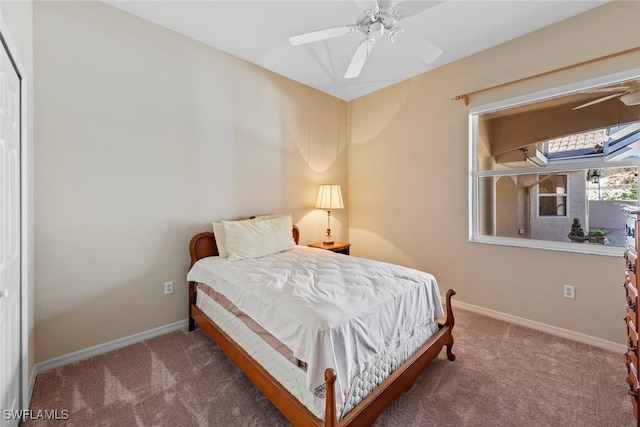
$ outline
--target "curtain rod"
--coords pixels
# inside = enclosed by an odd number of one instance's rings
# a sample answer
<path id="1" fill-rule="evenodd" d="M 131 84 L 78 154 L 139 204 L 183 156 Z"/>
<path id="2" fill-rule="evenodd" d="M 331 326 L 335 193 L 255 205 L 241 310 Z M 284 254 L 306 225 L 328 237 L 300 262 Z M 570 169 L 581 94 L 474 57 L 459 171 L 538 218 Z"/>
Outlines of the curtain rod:
<path id="1" fill-rule="evenodd" d="M 483 92 L 514 84 L 548 75 L 586 65 L 596 62 L 628 54 L 640 50 L 640 46 L 599 57 L 573 64 L 537 74 L 507 82 L 470 92 L 457 95 L 450 99 L 455 100 L 462 100 L 467 106 L 469 103 L 469 96 Z"/>

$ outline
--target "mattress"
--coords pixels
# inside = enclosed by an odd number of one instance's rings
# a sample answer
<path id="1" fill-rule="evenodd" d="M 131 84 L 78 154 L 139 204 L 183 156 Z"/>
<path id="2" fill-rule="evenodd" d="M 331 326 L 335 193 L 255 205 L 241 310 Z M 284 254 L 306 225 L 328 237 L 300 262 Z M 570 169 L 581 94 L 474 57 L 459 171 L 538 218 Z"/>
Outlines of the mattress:
<path id="1" fill-rule="evenodd" d="M 294 357 L 292 351 L 285 345 L 272 335 L 245 313 L 239 309 L 230 301 L 226 297 L 205 284 L 199 282 L 196 287 L 215 301 L 223 308 L 238 318 L 252 331 L 259 336 L 272 347 L 286 358 L 292 363 L 306 370 L 306 363 Z"/>
<path id="2" fill-rule="evenodd" d="M 337 372 L 336 401 L 339 407 L 348 409 L 350 396 L 365 393 L 357 391 L 358 381 L 353 380 L 363 373 L 375 371 L 387 356 L 403 361 L 426 340 L 419 332 L 426 330 L 435 331 L 435 318 L 443 316 L 439 292 L 435 279 L 427 273 L 391 264 L 337 254 L 329 251 L 298 246 L 291 250 L 250 260 L 231 261 L 218 257 L 203 258 L 194 264 L 188 275 L 188 280 L 204 283 L 223 295 L 291 350 L 296 358 L 307 363 L 305 389 L 313 395 L 314 414 L 324 410 L 324 370 L 330 366 Z M 368 389 L 373 380 L 364 380 L 362 390 Z M 415 343 L 415 348 L 408 353 L 407 343 Z"/>
<path id="3" fill-rule="evenodd" d="M 312 413 L 319 419 L 324 420 L 324 407 L 316 405 L 317 397 L 306 385 L 306 371 L 293 363 L 261 337 L 255 334 L 247 324 L 226 309 L 200 289 L 197 289 L 196 305 L 221 329 Z M 418 328 L 410 339 L 389 353 L 381 356 L 365 370 L 347 381 L 348 389 L 343 404 L 337 404 L 338 419 L 342 418 L 424 344 L 439 328 L 436 320 Z"/>

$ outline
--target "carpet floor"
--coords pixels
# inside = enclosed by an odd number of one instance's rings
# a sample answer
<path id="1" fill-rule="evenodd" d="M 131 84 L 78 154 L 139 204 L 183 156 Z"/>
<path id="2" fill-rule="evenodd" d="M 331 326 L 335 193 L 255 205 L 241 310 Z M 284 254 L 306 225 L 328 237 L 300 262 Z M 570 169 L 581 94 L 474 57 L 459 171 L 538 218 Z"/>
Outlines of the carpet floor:
<path id="1" fill-rule="evenodd" d="M 627 393 L 626 370 L 623 355 L 607 351 L 458 309 L 454 331 L 456 362 L 447 361 L 444 350 L 419 377 L 413 387 L 387 408 L 376 422 L 374 426 L 533 426 L 620 427 L 636 425 Z M 68 411 L 68 420 L 29 420 L 24 427 L 59 426 L 289 426 L 288 422 L 202 331 L 189 332 L 181 330 L 39 374 L 36 380 L 31 402 L 32 415 L 36 416 L 39 410 Z"/>

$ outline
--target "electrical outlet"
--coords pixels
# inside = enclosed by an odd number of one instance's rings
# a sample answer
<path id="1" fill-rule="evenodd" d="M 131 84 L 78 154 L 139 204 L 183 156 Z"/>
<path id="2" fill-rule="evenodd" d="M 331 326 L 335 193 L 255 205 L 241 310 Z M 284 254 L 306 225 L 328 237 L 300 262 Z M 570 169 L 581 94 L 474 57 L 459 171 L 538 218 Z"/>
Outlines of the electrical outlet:
<path id="1" fill-rule="evenodd" d="M 167 295 L 172 294 L 173 292 L 173 282 L 171 281 L 169 282 L 165 282 L 164 285 L 164 294 Z"/>
<path id="2" fill-rule="evenodd" d="M 574 299 L 576 298 L 575 287 L 575 286 L 565 284 L 563 287 L 563 294 L 565 298 Z"/>

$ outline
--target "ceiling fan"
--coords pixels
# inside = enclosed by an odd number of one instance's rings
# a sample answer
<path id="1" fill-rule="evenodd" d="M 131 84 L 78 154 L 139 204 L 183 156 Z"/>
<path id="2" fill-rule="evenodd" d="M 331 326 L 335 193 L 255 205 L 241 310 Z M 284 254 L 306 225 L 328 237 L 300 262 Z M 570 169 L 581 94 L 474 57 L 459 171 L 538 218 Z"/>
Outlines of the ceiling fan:
<path id="1" fill-rule="evenodd" d="M 358 77 L 366 62 L 377 40 L 386 35 L 391 42 L 406 53 L 428 63 L 432 62 L 444 52 L 439 48 L 417 36 L 405 33 L 403 29 L 395 25 L 399 22 L 438 4 L 444 1 L 432 1 L 428 2 L 388 0 L 355 0 L 356 5 L 363 11 L 364 16 L 353 25 L 345 25 L 306 33 L 290 37 L 289 40 L 292 45 L 296 46 L 350 34 L 360 32 L 366 37 L 360 43 L 353 56 L 344 77 L 349 79 Z"/>
<path id="2" fill-rule="evenodd" d="M 635 82 L 631 81 L 628 85 L 611 87 L 598 88 L 581 92 L 582 93 L 600 93 L 615 92 L 613 93 L 580 105 L 573 108 L 575 110 L 590 106 L 611 99 L 618 97 L 625 105 L 629 106 L 640 105 L 640 82 Z"/>

